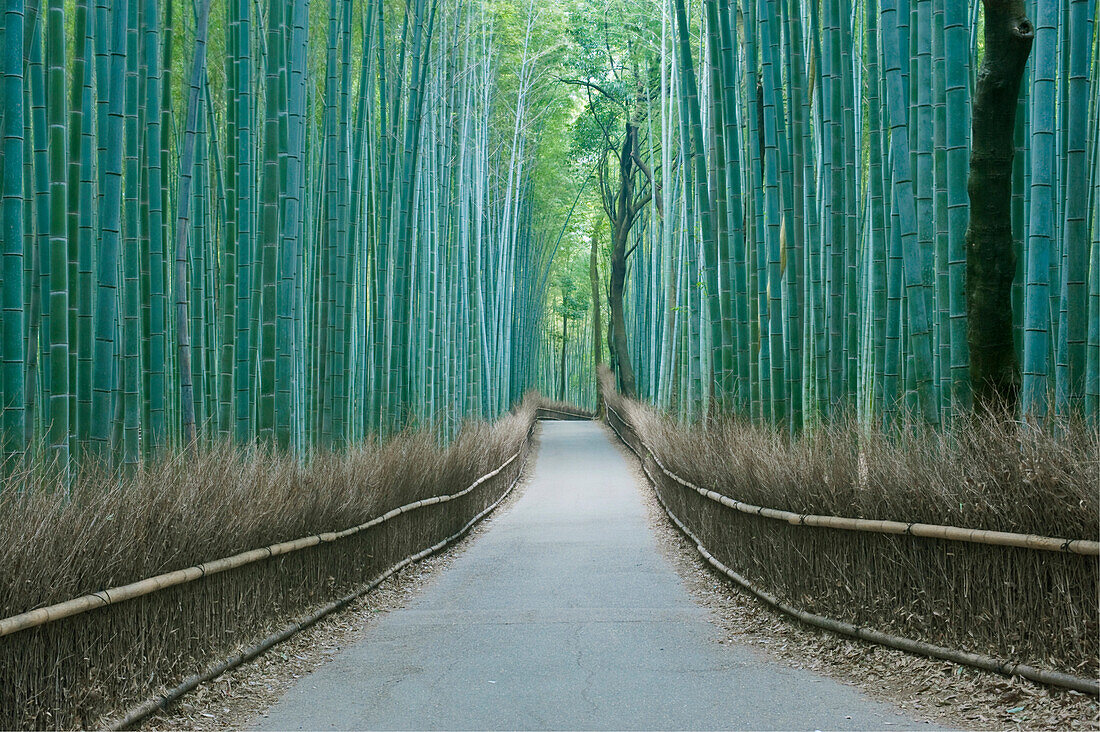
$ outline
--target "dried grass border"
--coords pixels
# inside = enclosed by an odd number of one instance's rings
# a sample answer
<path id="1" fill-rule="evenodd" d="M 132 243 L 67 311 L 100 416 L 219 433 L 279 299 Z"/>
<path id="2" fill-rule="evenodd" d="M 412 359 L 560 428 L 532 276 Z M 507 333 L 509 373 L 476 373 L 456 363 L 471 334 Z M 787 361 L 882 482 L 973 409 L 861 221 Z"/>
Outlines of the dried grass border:
<path id="1" fill-rule="evenodd" d="M 110 588 L 42 608 L 0 619 L 0 637 L 12 634 L 86 612 L 140 597 L 259 561 L 294 552 L 324 543 L 337 541 L 377 526 L 410 511 L 455 500 L 469 493 L 486 481 L 496 476 L 520 456 L 524 448 L 509 457 L 500 467 L 476 479 L 470 486 L 456 493 L 440 495 L 403 505 L 356 526 L 339 531 L 312 535 L 245 552 L 148 578 L 122 586 Z"/>
<path id="2" fill-rule="evenodd" d="M 1100 541 L 1049 537 L 1037 535 L 910 522 L 886 520 L 872 520 L 838 516 L 798 513 L 750 504 L 698 486 L 669 470 L 639 436 L 639 443 L 659 468 L 668 478 L 714 502 L 743 513 L 786 522 L 792 525 L 822 527 L 841 530 L 912 536 L 989 545 L 1014 547 L 1042 551 L 1060 552 L 1100 558 Z M 611 408 L 620 423 L 626 424 L 621 415 Z"/>

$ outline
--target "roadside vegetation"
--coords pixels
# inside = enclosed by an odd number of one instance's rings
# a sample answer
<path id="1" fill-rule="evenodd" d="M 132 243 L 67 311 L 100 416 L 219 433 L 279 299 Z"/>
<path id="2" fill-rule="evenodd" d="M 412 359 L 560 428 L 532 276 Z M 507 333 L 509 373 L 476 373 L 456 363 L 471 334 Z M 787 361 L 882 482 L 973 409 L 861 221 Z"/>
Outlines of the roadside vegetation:
<path id="1" fill-rule="evenodd" d="M 1095 539 L 1100 513 L 1096 478 L 1100 471 L 1100 431 L 1077 422 L 1049 423 L 1044 429 L 978 415 L 947 430 L 931 430 L 918 423 L 905 430 L 888 431 L 845 420 L 794 438 L 776 429 L 729 417 L 686 423 L 639 402 L 622 398 L 607 384 L 608 402 L 668 470 L 690 483 L 746 503 L 795 513 L 942 525 L 1073 539 Z M 761 588 L 798 608 L 846 622 L 928 642 L 1095 679 L 1100 671 L 1100 623 L 1098 561 L 1090 556 L 917 537 L 797 525 L 729 509 L 668 478 L 652 463 L 661 497 L 715 557 Z"/>
<path id="2" fill-rule="evenodd" d="M 538 401 L 533 395 L 494 423 L 470 421 L 449 444 L 440 442 L 434 429 L 408 430 L 383 442 L 370 440 L 339 452 L 320 452 L 307 461 L 255 447 L 220 446 L 190 454 L 165 455 L 123 473 L 91 467 L 77 474 L 68 493 L 31 472 L 9 476 L 0 495 L 0 618 L 273 544 L 354 527 L 400 506 L 434 496 L 457 493 L 520 453 L 500 474 L 458 500 L 416 509 L 356 535 L 254 563 L 0 638 L 0 676 L 19 680 L 0 689 L 0 728 L 102 726 L 106 718 L 222 658 L 251 645 L 297 618 L 366 584 L 395 563 L 446 538 L 499 498 L 519 475 Z"/>

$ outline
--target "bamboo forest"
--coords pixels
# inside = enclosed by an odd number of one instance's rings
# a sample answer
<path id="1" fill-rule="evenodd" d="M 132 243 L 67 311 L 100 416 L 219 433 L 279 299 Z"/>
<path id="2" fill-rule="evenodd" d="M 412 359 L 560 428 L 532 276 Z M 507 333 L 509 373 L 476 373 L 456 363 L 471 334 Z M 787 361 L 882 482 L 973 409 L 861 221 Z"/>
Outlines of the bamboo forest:
<path id="1" fill-rule="evenodd" d="M 663 508 L 720 575 L 855 629 L 873 627 L 951 649 L 1028 662 L 1040 683 L 1080 690 L 1095 722 L 1100 391 L 1100 34 L 1096 0 L 0 0 L 0 535 L 12 537 L 0 564 L 0 676 L 28 680 L 0 694 L 0 728 L 135 725 L 109 716 L 196 671 L 178 659 L 216 659 L 286 619 L 376 582 L 459 538 L 524 480 L 539 445 L 579 419 L 602 425 L 575 459 L 610 435 L 636 454 Z M 833 545 L 761 540 L 786 552 L 772 557 L 709 512 L 759 507 L 760 516 L 894 523 L 910 545 L 917 525 L 989 535 L 1014 582 L 1077 598 L 1054 615 L 1044 598 L 980 601 L 927 578 L 977 572 L 981 559 L 956 572 L 917 551 L 878 589 L 800 563 Z M 117 647 L 69 617 L 130 583 L 178 584 L 172 573 L 264 547 L 271 558 L 305 535 L 277 576 L 227 569 L 213 601 L 178 587 L 78 621 L 140 627 L 160 612 L 190 617 Z M 179 596 L 239 607 L 246 620 L 193 620 Z M 896 555 L 872 541 L 842 560 Z M 430 721 L 361 720 L 334 725 L 434 726 Z M 455 718 L 437 725 L 477 728 L 492 721 Z M 1033 561 L 1013 558 L 1053 547 L 1062 554 Z M 1019 628 L 1041 626 L 1053 635 L 1021 638 Z M 1062 727 L 1054 715 L 1021 724 Z M 545 718 L 584 728 L 595 719 Z"/>
<path id="2" fill-rule="evenodd" d="M 983 384 L 1013 383 L 1021 414 L 1098 413 L 1100 178 L 1095 6 L 1088 0 L 1038 4 L 1019 99 L 985 141 L 970 135 L 982 78 L 1001 71 L 986 44 L 982 7 L 938 0 L 834 0 L 820 5 L 772 0 L 616 4 L 614 27 L 597 6 L 526 2 L 276 2 L 26 0 L 5 2 L 3 120 L 3 453 L 41 450 L 75 466 L 93 455 L 132 463 L 166 446 L 225 439 L 296 449 L 344 444 L 418 421 L 452 425 L 466 415 L 497 415 L 531 386 L 592 406 L 596 363 L 610 359 L 622 388 L 692 417 L 718 408 L 798 431 L 844 410 L 888 421 L 903 408 L 939 425 L 972 405 L 975 375 L 967 324 L 980 316 Z M 1002 162 L 993 187 L 1012 191 L 1006 209 L 988 201 L 989 220 L 973 221 L 967 186 L 971 160 Z M 975 269 L 992 282 L 968 314 L 967 281 Z M 987 3 L 1012 18 L 1025 3 Z"/>

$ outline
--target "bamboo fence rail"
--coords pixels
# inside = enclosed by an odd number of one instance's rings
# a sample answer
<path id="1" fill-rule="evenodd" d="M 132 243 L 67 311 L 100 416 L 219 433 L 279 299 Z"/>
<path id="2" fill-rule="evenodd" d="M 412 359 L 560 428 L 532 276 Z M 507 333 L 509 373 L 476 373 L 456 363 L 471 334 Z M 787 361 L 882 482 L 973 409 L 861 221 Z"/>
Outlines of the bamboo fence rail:
<path id="1" fill-rule="evenodd" d="M 0 637 L 47 624 L 54 621 L 142 596 L 272 557 L 287 554 L 324 543 L 334 542 L 381 524 L 403 514 L 420 508 L 452 501 L 468 494 L 478 486 L 497 475 L 521 455 L 524 446 L 496 469 L 480 477 L 469 486 L 453 494 L 436 496 L 401 506 L 356 526 L 336 532 L 321 533 L 244 552 L 228 557 L 159 575 L 115 588 L 110 588 L 52 605 L 0 619 Z"/>
<path id="2" fill-rule="evenodd" d="M 713 567 L 763 602 L 810 625 L 836 633 L 904 651 L 973 667 L 1007 676 L 1019 675 L 1032 681 L 1074 690 L 1100 697 L 1100 684 L 1097 680 L 1045 669 L 981 654 L 948 648 L 859 626 L 803 610 L 783 601 L 773 594 L 759 587 L 716 558 L 703 544 L 701 540 L 674 514 L 658 489 L 654 491 L 664 511 L 681 532 L 694 544 L 696 550 Z M 608 411 L 619 423 L 618 427 L 610 418 L 608 423 L 619 438 L 638 458 L 644 472 L 655 488 L 659 485 L 657 478 L 651 473 L 642 455 L 632 443 L 623 436 L 620 428 L 625 427 L 667 476 L 709 498 L 705 493 L 661 466 L 655 455 L 625 419 L 608 404 Z"/>
<path id="3" fill-rule="evenodd" d="M 571 420 L 591 420 L 593 415 L 572 412 L 554 408 L 541 406 L 537 408 L 538 416 L 540 419 L 544 418 L 540 413 L 545 412 L 563 415 Z"/>
<path id="4" fill-rule="evenodd" d="M 674 481 L 708 499 L 743 513 L 784 521 L 790 524 L 875 533 L 902 535 L 1001 546 L 1067 553 L 1100 558 L 1100 542 L 1082 539 L 1070 539 L 959 527 L 885 520 L 874 520 L 825 515 L 803 514 L 745 503 L 711 490 L 700 487 L 682 478 L 667 468 L 639 436 L 639 442 L 663 473 Z M 620 422 L 627 423 L 611 406 L 607 407 Z"/>

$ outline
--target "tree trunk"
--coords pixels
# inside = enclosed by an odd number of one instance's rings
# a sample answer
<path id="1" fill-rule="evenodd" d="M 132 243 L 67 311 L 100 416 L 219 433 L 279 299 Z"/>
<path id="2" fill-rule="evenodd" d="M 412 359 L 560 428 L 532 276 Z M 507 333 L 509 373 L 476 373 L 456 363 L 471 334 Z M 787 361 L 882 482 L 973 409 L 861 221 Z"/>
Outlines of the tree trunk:
<path id="1" fill-rule="evenodd" d="M 1011 224 L 1013 139 L 1019 88 L 1034 36 L 1034 28 L 1025 15 L 1024 0 L 983 0 L 985 15 L 985 57 L 978 76 L 973 112 L 972 148 L 968 186 L 970 202 L 970 220 L 966 235 L 967 255 L 967 332 L 975 406 L 995 407 L 1011 414 L 1015 409 L 1019 391 L 1020 377 L 1013 341 L 1011 289 L 1016 267 Z"/>
<path id="2" fill-rule="evenodd" d="M 626 272 L 626 246 L 630 228 L 616 227 L 613 237 L 613 244 L 611 262 L 609 306 L 610 306 L 612 323 L 610 337 L 615 355 L 620 392 L 627 397 L 634 398 L 636 391 L 636 382 L 628 350 L 623 301 L 623 295 Z"/>
<path id="3" fill-rule="evenodd" d="M 593 370 L 596 380 L 596 407 L 595 412 L 597 419 L 604 415 L 604 398 L 600 376 L 600 368 L 602 364 L 602 344 L 603 338 L 598 265 L 598 234 L 594 231 L 591 237 L 590 248 L 589 270 L 592 294 L 593 312 L 593 352 L 594 366 Z"/>
<path id="4" fill-rule="evenodd" d="M 623 395 L 632 398 L 636 392 L 636 382 L 628 350 L 623 303 L 623 294 L 626 274 L 627 246 L 630 232 L 639 209 L 634 202 L 634 158 L 638 134 L 637 126 L 627 121 L 623 145 L 619 156 L 620 168 L 620 189 L 612 204 L 607 207 L 611 216 L 612 239 L 611 267 L 608 300 L 611 313 L 611 322 L 609 330 L 609 346 L 612 353 L 612 362 L 618 377 L 619 389 Z"/>

